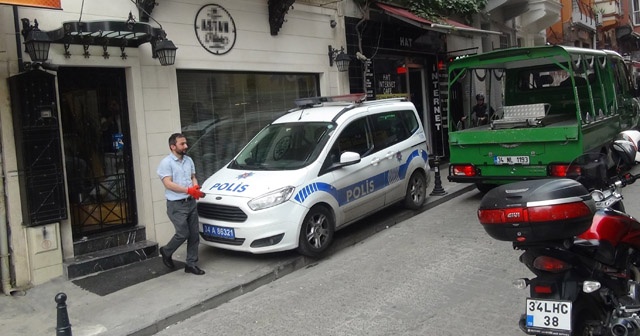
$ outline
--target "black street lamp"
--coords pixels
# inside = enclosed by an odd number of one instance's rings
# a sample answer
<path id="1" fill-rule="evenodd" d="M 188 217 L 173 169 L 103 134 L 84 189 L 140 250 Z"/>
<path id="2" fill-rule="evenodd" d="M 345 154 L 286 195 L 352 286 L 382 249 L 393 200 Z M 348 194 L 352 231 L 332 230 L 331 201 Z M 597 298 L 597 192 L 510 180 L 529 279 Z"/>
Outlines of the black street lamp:
<path id="1" fill-rule="evenodd" d="M 153 58 L 158 58 L 162 66 L 172 65 L 175 63 L 176 55 L 176 50 L 178 49 L 171 40 L 165 39 L 164 38 L 158 40 L 155 44 L 154 50 L 153 54 L 154 54 Z"/>
<path id="2" fill-rule="evenodd" d="M 34 25 L 29 25 L 28 19 L 21 19 L 26 21 L 26 25 L 22 24 L 26 27 L 22 32 L 25 39 L 24 43 L 26 51 L 31 59 L 32 62 L 37 63 L 41 63 L 47 61 L 50 47 L 52 41 L 46 32 L 41 31 L 38 27 L 38 22 L 34 19 Z"/>
<path id="3" fill-rule="evenodd" d="M 339 50 L 334 48 L 330 44 L 328 47 L 328 53 L 330 66 L 333 66 L 334 61 L 339 72 L 344 72 L 348 70 L 351 59 L 351 57 L 344 52 L 344 47 Z"/>

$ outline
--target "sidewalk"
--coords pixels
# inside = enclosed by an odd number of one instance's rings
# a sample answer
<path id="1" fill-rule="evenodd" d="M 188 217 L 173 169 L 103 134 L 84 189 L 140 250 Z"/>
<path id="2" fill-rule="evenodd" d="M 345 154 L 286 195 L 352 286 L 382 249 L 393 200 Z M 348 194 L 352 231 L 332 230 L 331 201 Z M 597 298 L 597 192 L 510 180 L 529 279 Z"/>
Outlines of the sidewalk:
<path id="1" fill-rule="evenodd" d="M 56 335 L 57 312 L 55 298 L 58 293 L 65 293 L 67 297 L 67 310 L 73 336 L 108 335 L 152 335 L 170 325 L 217 306 L 245 293 L 267 284 L 294 271 L 316 262 L 292 252 L 263 255 L 245 254 L 211 248 L 201 244 L 199 266 L 207 272 L 204 276 L 185 274 L 183 268 L 125 288 L 104 296 L 85 290 L 69 280 L 58 278 L 28 290 L 24 296 L 0 296 L 0 329 L 3 335 Z M 445 195 L 428 196 L 425 211 L 470 190 L 475 190 L 473 185 L 451 183 L 446 180 L 446 164 L 441 164 L 440 179 Z M 330 253 L 351 245 L 378 231 L 412 216 L 416 212 L 403 211 L 389 221 L 369 230 L 359 230 L 357 234 L 351 234 L 349 239 L 336 239 Z M 184 245 L 174 255 L 174 260 L 184 260 L 186 250 Z M 426 192 L 432 193 L 434 189 L 434 179 L 432 174 L 432 180 Z M 152 262 L 161 264 L 160 258 L 154 258 Z"/>

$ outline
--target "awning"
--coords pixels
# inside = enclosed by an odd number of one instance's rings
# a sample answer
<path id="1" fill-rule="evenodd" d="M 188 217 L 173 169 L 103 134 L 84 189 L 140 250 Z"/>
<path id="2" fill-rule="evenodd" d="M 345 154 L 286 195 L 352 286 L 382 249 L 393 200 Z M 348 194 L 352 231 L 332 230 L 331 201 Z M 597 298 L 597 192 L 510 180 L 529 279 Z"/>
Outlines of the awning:
<path id="1" fill-rule="evenodd" d="M 436 23 L 418 16 L 403 8 L 388 5 L 380 3 L 375 3 L 379 8 L 383 10 L 386 14 L 399 20 L 423 29 L 436 31 L 447 34 L 456 33 L 466 33 L 486 35 L 486 34 L 499 35 L 503 33 L 494 31 L 480 29 L 465 25 L 456 21 L 449 19 L 444 19 L 445 24 Z"/>

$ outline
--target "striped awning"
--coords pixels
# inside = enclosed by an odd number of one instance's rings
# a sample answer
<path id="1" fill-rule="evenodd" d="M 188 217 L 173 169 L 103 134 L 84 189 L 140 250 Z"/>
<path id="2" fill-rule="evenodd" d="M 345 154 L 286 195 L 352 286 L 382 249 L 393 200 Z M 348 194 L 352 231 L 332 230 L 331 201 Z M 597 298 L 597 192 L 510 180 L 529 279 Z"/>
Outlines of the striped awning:
<path id="1" fill-rule="evenodd" d="M 466 33 L 486 35 L 488 34 L 495 35 L 502 35 L 501 32 L 479 29 L 461 23 L 447 18 L 443 19 L 444 23 L 436 23 L 416 15 L 408 10 L 403 8 L 380 3 L 375 4 L 388 15 L 394 18 L 407 23 L 423 29 L 436 31 L 447 34 L 454 33 Z"/>

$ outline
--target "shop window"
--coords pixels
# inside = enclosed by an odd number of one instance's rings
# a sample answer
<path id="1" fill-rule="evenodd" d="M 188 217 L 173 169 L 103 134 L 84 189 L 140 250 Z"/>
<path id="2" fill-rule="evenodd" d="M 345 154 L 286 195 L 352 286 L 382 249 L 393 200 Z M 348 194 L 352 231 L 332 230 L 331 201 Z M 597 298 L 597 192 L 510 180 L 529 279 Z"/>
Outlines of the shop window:
<path id="1" fill-rule="evenodd" d="M 198 180 L 201 184 L 209 176 L 229 162 L 261 129 L 289 110 L 295 107 L 294 99 L 319 95 L 319 74 L 309 74 L 193 71 L 189 70 L 177 70 L 181 126 L 182 132 L 187 138 L 190 147 L 188 153 L 194 161 Z"/>

